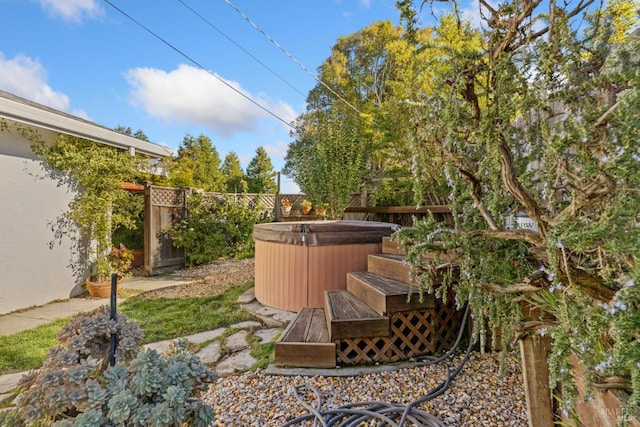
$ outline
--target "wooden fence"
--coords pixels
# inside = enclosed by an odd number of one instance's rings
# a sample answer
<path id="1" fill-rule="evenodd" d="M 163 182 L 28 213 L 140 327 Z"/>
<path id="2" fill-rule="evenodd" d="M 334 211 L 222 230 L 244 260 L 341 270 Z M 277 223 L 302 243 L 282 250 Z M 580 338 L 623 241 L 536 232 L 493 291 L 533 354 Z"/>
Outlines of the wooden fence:
<path id="1" fill-rule="evenodd" d="M 174 270 L 184 267 L 185 257 L 184 249 L 175 247 L 164 231 L 185 218 L 187 214 L 187 200 L 194 190 L 146 185 L 145 190 L 144 235 L 144 275 L 156 275 L 166 271 Z M 345 212 L 343 219 L 360 220 L 377 220 L 405 225 L 411 225 L 414 216 L 423 216 L 430 212 L 436 215 L 447 216 L 449 211 L 447 207 L 434 205 L 417 208 L 413 206 L 379 207 L 368 206 L 369 202 L 366 194 L 352 194 Z M 207 196 L 245 202 L 251 206 L 259 205 L 263 210 L 263 218 L 274 217 L 276 221 L 281 220 L 280 209 L 282 199 L 288 199 L 294 207 L 294 217 L 300 210 L 301 203 L 305 198 L 305 194 L 255 194 L 206 192 Z"/>

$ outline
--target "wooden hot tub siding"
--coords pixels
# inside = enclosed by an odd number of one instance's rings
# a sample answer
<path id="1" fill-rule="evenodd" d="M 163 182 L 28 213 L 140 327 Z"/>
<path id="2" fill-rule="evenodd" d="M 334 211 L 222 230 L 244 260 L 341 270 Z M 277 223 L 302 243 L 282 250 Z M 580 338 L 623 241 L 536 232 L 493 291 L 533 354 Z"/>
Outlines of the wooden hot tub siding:
<path id="1" fill-rule="evenodd" d="M 382 237 L 391 235 L 395 226 L 391 224 L 360 221 L 311 221 L 306 223 L 276 223 L 258 224 L 254 226 L 255 254 L 255 295 L 258 301 L 268 306 L 296 312 L 305 307 L 320 308 L 324 306 L 324 291 L 346 289 L 347 273 L 367 270 L 368 254 L 380 253 L 382 249 Z"/>
<path id="2" fill-rule="evenodd" d="M 256 241 L 255 274 L 255 293 L 257 300 L 266 305 L 277 308 L 296 312 L 305 307 L 324 307 L 324 290 L 346 289 L 347 272 L 367 271 L 367 255 L 381 252 L 381 243 L 319 246 L 302 246 L 260 241 Z"/>

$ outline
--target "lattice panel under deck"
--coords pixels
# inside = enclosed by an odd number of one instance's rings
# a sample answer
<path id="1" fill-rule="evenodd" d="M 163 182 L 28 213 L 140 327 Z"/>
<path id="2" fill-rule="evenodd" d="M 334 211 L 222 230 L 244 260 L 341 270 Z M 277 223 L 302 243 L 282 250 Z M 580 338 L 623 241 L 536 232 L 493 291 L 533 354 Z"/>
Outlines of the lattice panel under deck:
<path id="1" fill-rule="evenodd" d="M 460 327 L 462 314 L 455 311 L 453 300 L 447 304 L 437 303 L 435 309 L 394 313 L 391 317 L 391 325 L 392 335 L 388 337 L 374 337 L 336 340 L 336 350 L 338 364 L 348 365 L 365 364 L 380 362 L 393 362 L 421 355 L 439 353 L 448 350 L 455 340 Z"/>

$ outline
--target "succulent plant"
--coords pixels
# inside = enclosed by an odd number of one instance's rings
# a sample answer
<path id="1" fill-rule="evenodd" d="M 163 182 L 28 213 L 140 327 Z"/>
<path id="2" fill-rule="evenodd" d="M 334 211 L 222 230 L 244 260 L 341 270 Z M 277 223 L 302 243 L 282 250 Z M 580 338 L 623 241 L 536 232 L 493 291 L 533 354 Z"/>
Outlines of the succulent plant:
<path id="1" fill-rule="evenodd" d="M 57 337 L 60 344 L 50 350 L 47 360 L 40 369 L 32 371 L 21 379 L 14 409 L 0 414 L 0 424 L 11 426 L 38 426 L 43 425 L 66 426 L 209 426 L 214 418 L 214 412 L 199 396 L 214 379 L 215 374 L 194 355 L 186 350 L 184 341 L 177 341 L 164 356 L 151 349 L 141 349 L 143 334 L 135 322 L 128 320 L 120 313 L 111 321 L 108 308 L 104 306 L 91 312 L 76 316 L 62 328 Z M 116 333 L 118 343 L 113 367 L 108 363 L 111 333 Z"/>

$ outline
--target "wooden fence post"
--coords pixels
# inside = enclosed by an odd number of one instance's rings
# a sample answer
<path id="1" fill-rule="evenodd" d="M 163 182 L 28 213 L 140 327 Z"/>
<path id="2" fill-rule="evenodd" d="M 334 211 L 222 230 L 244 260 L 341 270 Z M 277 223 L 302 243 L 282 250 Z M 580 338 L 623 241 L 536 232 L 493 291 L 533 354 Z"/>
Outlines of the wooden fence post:
<path id="1" fill-rule="evenodd" d="M 542 321 L 521 322 L 516 328 L 521 352 L 523 378 L 527 407 L 528 423 L 530 427 L 554 427 L 554 421 L 553 400 L 549 380 L 548 355 L 550 351 L 552 339 L 548 336 L 544 336 L 539 333 L 540 328 L 549 323 Z"/>

